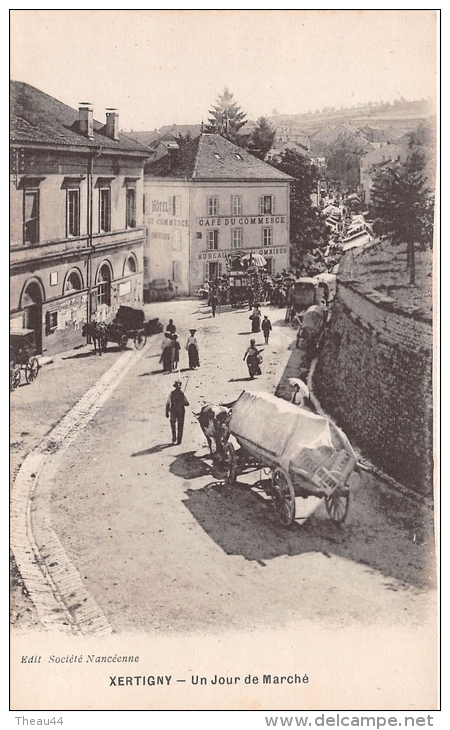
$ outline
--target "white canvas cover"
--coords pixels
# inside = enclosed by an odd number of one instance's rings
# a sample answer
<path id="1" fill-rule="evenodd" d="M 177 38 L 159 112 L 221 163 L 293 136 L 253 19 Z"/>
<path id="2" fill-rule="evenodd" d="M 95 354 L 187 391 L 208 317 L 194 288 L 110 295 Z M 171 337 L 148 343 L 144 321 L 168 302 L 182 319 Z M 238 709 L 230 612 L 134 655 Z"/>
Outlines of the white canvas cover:
<path id="1" fill-rule="evenodd" d="M 239 398 L 233 405 L 230 426 L 231 432 L 237 436 L 241 436 L 268 451 L 275 456 L 291 458 L 303 448 L 316 448 L 320 446 L 333 447 L 331 434 L 328 419 L 312 413 L 273 395 L 261 392 L 253 392 L 243 391 Z"/>
<path id="2" fill-rule="evenodd" d="M 321 466 L 323 475 L 319 485 L 324 487 L 323 478 L 331 468 L 338 480 L 344 481 L 356 464 L 356 457 L 346 435 L 332 423 L 328 418 L 314 414 L 287 401 L 267 393 L 243 391 L 237 401 L 233 404 L 230 425 L 231 432 L 238 438 L 242 437 L 256 446 L 259 454 L 264 449 L 279 465 L 288 470 L 290 466 L 299 469 L 308 477 L 313 480 Z"/>

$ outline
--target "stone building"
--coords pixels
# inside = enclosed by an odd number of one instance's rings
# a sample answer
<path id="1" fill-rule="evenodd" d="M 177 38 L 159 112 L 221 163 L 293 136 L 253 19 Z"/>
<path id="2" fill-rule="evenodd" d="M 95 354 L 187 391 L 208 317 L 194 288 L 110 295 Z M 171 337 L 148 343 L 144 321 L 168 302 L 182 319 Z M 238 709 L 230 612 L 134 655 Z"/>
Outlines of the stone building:
<path id="1" fill-rule="evenodd" d="M 148 229 L 148 241 L 145 254 L 146 262 L 145 285 L 157 278 L 170 280 L 178 294 L 193 294 L 204 282 L 225 274 L 229 256 L 239 254 L 260 253 L 266 258 L 268 271 L 273 274 L 289 267 L 289 197 L 290 177 L 216 134 L 203 134 L 178 149 L 169 150 L 168 154 L 157 161 L 146 164 L 144 180 L 144 222 Z"/>
<path id="2" fill-rule="evenodd" d="M 52 354 L 83 343 L 81 330 L 83 323 L 92 319 L 109 321 L 120 304 L 139 305 L 143 298 L 143 254 L 145 235 L 143 224 L 143 168 L 149 152 L 146 147 L 120 133 L 118 113 L 115 109 L 106 110 L 106 123 L 95 121 L 91 104 L 83 103 L 75 110 L 28 84 L 11 81 L 10 184 L 10 310 L 11 329 L 34 329 L 38 353 Z"/>

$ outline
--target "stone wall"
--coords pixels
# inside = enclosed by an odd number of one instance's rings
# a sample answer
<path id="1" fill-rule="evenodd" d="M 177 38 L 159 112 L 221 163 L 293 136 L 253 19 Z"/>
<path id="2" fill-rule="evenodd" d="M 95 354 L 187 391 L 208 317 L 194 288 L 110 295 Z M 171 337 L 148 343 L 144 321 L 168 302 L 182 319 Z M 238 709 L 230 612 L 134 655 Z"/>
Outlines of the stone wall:
<path id="1" fill-rule="evenodd" d="M 372 462 L 404 485 L 424 495 L 431 496 L 433 492 L 433 401 L 432 368 L 433 336 L 431 319 L 417 314 L 404 312 L 389 298 L 354 281 L 340 282 L 330 322 L 324 336 L 313 380 L 314 389 L 324 409 L 341 425 L 351 439 Z"/>

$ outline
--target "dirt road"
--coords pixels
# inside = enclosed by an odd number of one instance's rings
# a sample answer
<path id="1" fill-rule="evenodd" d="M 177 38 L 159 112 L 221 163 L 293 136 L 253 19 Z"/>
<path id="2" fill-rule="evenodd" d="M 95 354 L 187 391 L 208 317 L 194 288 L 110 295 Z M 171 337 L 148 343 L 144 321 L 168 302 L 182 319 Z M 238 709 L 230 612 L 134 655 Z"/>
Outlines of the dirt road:
<path id="1" fill-rule="evenodd" d="M 174 318 L 183 349 L 189 328 L 196 327 L 200 350 L 201 369 L 189 372 L 184 349 L 179 371 L 190 402 L 182 445 L 173 447 L 164 406 L 175 376 L 162 373 L 159 337 L 150 339 L 143 356 L 81 434 L 45 469 L 40 479 L 53 479 L 51 523 L 67 554 L 80 573 L 84 583 L 116 631 L 143 631 L 158 634 L 192 633 L 269 626 L 278 627 L 289 621 L 305 618 L 333 625 L 368 624 L 423 624 L 432 614 L 435 598 L 431 515 L 426 509 L 386 489 L 370 474 L 352 477 L 352 499 L 347 522 L 341 527 L 330 522 L 323 505 L 303 524 L 286 531 L 276 521 L 267 502 L 242 481 L 239 487 L 228 487 L 208 457 L 206 442 L 192 411 L 198 411 L 204 402 L 231 402 L 244 388 L 286 394 L 286 377 L 295 374 L 299 358 L 294 341 L 295 331 L 283 323 L 283 310 L 266 308 L 274 328 L 264 353 L 263 376 L 250 382 L 242 357 L 251 337 L 248 310 L 219 311 L 214 319 L 203 302 L 189 301 L 147 306 L 148 315 Z M 256 344 L 264 343 L 260 333 Z"/>

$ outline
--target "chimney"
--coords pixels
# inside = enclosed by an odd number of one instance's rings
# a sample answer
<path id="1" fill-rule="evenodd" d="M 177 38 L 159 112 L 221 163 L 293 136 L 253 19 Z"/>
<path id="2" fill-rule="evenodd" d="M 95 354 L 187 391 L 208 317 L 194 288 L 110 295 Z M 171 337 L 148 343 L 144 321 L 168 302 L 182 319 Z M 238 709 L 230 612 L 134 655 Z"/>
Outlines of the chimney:
<path id="1" fill-rule="evenodd" d="M 79 132 L 90 139 L 94 139 L 93 116 L 93 106 L 88 102 L 81 102 L 79 106 Z"/>
<path id="2" fill-rule="evenodd" d="M 110 138 L 114 140 L 119 140 L 119 120 L 118 109 L 110 108 L 106 110 L 106 135 Z"/>

